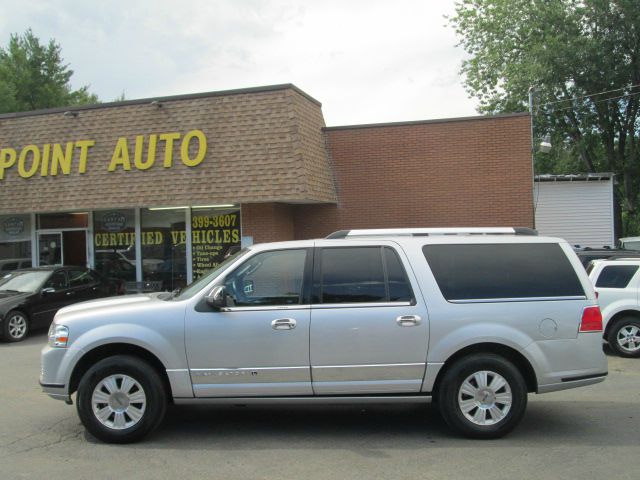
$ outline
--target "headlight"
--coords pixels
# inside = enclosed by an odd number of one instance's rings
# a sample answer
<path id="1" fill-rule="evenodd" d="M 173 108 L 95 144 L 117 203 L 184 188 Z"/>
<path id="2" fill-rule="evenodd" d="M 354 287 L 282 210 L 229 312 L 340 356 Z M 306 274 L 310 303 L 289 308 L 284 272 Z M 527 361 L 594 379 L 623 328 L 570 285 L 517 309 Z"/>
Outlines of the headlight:
<path id="1" fill-rule="evenodd" d="M 48 344 L 50 347 L 65 348 L 67 347 L 68 339 L 68 334 L 69 332 L 67 327 L 63 325 L 57 325 L 53 322 L 48 333 Z"/>

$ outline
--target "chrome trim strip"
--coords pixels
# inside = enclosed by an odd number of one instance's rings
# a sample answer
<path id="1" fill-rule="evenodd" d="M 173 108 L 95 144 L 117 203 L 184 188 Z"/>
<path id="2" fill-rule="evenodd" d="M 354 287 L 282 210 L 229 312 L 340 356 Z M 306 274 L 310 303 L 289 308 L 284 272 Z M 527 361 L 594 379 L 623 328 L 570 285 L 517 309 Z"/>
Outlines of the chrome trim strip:
<path id="1" fill-rule="evenodd" d="M 496 303 L 519 302 L 528 302 L 551 301 L 583 300 L 587 300 L 587 296 L 566 296 L 564 297 L 536 297 L 514 298 L 502 298 L 480 299 L 468 299 L 446 300 L 450 303 L 458 304 L 481 303 Z"/>
<path id="2" fill-rule="evenodd" d="M 236 312 L 259 311 L 276 311 L 285 310 L 289 311 L 294 310 L 309 310 L 311 307 L 311 305 L 307 304 L 305 305 L 289 305 L 267 306 L 259 306 L 251 307 L 247 306 L 225 307 L 220 309 L 220 311 L 225 312 Z"/>
<path id="3" fill-rule="evenodd" d="M 346 385 L 352 383 L 360 383 L 401 382 L 403 383 L 417 381 L 421 383 L 424 376 L 426 365 L 423 363 L 413 363 L 409 364 L 389 364 L 367 365 L 325 366 L 311 366 L 311 374 L 314 387 L 320 383 L 331 383 L 342 382 Z M 387 391 L 385 386 L 382 391 Z M 333 391 L 327 393 L 339 393 Z"/>
<path id="4" fill-rule="evenodd" d="M 306 366 L 296 366 L 292 367 L 270 367 L 248 368 L 228 368 L 206 369 L 190 369 L 191 380 L 194 387 L 206 385 L 212 388 L 217 388 L 217 386 L 234 385 L 237 387 L 242 384 L 248 385 L 269 384 L 273 386 L 280 385 L 287 383 L 311 383 L 311 378 L 310 367 Z"/>
<path id="5" fill-rule="evenodd" d="M 392 307 L 398 307 L 415 306 L 410 302 L 372 302 L 368 303 L 344 303 L 322 304 L 313 304 L 312 309 L 326 309 L 347 308 L 351 308 Z"/>
<path id="6" fill-rule="evenodd" d="M 209 398 L 173 398 L 175 404 L 191 405 L 198 404 L 305 404 L 368 404 L 381 403 L 385 404 L 396 403 L 431 403 L 432 399 L 431 395 L 392 395 L 370 396 L 367 395 L 363 396 L 302 396 L 294 397 L 290 396 L 250 398 L 252 397 L 217 397 Z"/>
<path id="7" fill-rule="evenodd" d="M 197 384 L 193 384 L 193 390 L 196 397 L 259 397 L 301 395 L 312 395 L 313 391 L 308 377 L 306 381 L 295 382 L 251 383 Z"/>
<path id="8" fill-rule="evenodd" d="M 188 372 L 189 370 L 185 368 L 186 369 L 166 369 L 166 372 Z"/>
<path id="9" fill-rule="evenodd" d="M 392 364 L 367 364 L 345 365 L 312 365 L 312 369 L 339 368 L 350 368 L 373 367 L 406 367 L 419 366 L 424 367 L 426 363 L 396 363 Z"/>
<path id="10" fill-rule="evenodd" d="M 417 379 L 411 378 L 406 379 L 362 380 L 357 380 L 345 381 L 341 380 L 335 381 L 317 381 L 314 377 L 313 386 L 313 390 L 316 395 L 337 395 L 344 394 L 348 395 L 359 394 L 396 394 L 419 393 L 422 383 L 422 377 Z"/>

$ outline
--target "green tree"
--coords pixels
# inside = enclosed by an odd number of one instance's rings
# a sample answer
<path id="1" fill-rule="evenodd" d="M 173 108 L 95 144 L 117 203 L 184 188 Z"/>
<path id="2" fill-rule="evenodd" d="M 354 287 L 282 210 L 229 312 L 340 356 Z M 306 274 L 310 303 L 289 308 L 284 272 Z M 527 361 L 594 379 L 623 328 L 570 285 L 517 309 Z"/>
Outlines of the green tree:
<path id="1" fill-rule="evenodd" d="M 616 174 L 617 227 L 622 224 L 623 234 L 636 234 L 640 218 L 638 203 L 640 199 L 639 101 L 640 95 L 640 11 L 637 0 L 464 0 L 456 3 L 455 15 L 449 19 L 469 56 L 462 66 L 467 92 L 479 99 L 479 113 L 494 113 L 528 110 L 528 89 L 535 86 L 535 102 L 534 117 L 537 137 L 550 133 L 555 152 L 546 159 L 536 155 L 536 173 L 612 172 Z"/>
<path id="2" fill-rule="evenodd" d="M 98 102 L 97 96 L 90 93 L 87 85 L 73 91 L 70 83 L 70 79 L 74 72 L 64 62 L 61 55 L 61 46 L 51 39 L 45 47 L 29 28 L 23 35 L 13 34 L 10 38 L 8 46 L 0 49 L 0 113 L 22 111 L 78 105 Z"/>

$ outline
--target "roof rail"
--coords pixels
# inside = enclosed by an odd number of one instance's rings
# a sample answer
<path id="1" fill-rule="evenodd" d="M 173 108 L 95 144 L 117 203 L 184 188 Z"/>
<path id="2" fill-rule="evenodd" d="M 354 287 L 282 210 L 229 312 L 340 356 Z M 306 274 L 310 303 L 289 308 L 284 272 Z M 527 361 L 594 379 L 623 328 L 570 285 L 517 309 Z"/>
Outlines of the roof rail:
<path id="1" fill-rule="evenodd" d="M 453 235 L 523 235 L 534 236 L 539 235 L 537 231 L 533 229 L 525 227 L 464 227 L 460 228 L 454 227 L 452 228 L 425 228 L 371 229 L 339 230 L 327 236 L 326 239 L 340 239 L 356 237 L 375 236 L 430 236 Z"/>

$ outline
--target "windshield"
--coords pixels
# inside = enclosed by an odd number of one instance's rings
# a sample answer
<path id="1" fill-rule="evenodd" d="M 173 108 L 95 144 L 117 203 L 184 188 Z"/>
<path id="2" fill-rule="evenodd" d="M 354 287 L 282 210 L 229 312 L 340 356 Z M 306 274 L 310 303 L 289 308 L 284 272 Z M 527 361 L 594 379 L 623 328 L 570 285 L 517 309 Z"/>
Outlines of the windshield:
<path id="1" fill-rule="evenodd" d="M 226 268 L 232 262 L 249 252 L 249 249 L 245 248 L 228 257 L 215 268 L 206 273 L 196 281 L 187 286 L 174 297 L 176 300 L 182 300 L 190 298 L 197 293 L 208 284 Z"/>
<path id="2" fill-rule="evenodd" d="M 8 273 L 0 277 L 0 291 L 14 291 L 26 293 L 32 293 L 38 291 L 50 275 L 51 271 L 25 271 L 23 272 L 14 272 Z"/>

